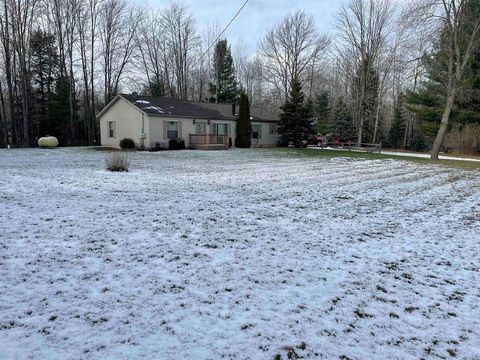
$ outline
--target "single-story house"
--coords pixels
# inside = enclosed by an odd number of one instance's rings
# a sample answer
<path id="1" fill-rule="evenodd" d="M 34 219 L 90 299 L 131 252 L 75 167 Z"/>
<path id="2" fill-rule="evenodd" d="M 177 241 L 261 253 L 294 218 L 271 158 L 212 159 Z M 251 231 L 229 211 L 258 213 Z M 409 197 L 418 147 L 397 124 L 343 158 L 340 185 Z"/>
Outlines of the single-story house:
<path id="1" fill-rule="evenodd" d="M 197 149 L 228 149 L 230 141 L 234 144 L 236 133 L 236 125 L 238 114 L 238 106 L 233 105 L 171 99 L 138 95 L 134 93 L 130 95 L 117 95 L 97 116 L 100 124 L 101 146 L 118 147 L 120 142 L 124 138 L 131 138 L 139 148 L 167 147 L 170 139 L 184 139 L 186 147 Z M 278 117 L 265 111 L 259 107 L 252 106 L 250 110 L 252 125 L 252 146 L 257 147 L 275 146 L 279 138 L 277 131 Z"/>

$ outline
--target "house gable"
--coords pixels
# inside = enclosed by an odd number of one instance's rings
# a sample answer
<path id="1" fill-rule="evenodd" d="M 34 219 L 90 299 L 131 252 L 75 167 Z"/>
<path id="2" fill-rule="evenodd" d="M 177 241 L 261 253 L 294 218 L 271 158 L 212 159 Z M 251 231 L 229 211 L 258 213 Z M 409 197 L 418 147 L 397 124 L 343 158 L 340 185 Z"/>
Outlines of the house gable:
<path id="1" fill-rule="evenodd" d="M 146 113 L 132 105 L 131 103 L 120 96 L 116 96 L 97 117 L 99 121 L 102 146 L 118 147 L 121 139 L 126 138 L 131 138 L 135 143 L 137 147 L 141 147 L 142 145 L 149 144 L 148 133 L 149 117 Z M 142 128 L 145 135 L 142 139 Z"/>
<path id="2" fill-rule="evenodd" d="M 145 115 L 149 115 L 147 113 L 140 108 L 135 106 L 129 101 L 121 95 L 118 95 L 113 99 L 97 114 L 96 118 L 100 120 L 109 111 L 120 101 L 124 102 L 130 106 L 133 109 Z"/>

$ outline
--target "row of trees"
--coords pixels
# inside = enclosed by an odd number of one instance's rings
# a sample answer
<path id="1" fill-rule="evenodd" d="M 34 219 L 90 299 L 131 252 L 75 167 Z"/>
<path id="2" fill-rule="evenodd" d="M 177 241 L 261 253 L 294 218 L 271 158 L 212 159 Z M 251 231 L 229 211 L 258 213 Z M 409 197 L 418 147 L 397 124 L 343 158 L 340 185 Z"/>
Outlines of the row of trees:
<path id="1" fill-rule="evenodd" d="M 332 53 L 316 72 L 329 74 L 326 79 L 320 79 L 320 89 L 313 98 L 307 90 L 307 101 L 300 101 L 309 111 L 305 112 L 305 117 L 312 116 L 318 121 L 317 130 L 343 140 L 352 140 L 358 143 L 373 143 L 382 142 L 392 147 L 425 150 L 431 144 L 432 158 L 436 159 L 444 144 L 447 132 L 453 127 L 451 139 L 469 139 L 472 149 L 479 151 L 480 139 L 469 136 L 474 128 L 468 123 L 479 123 L 478 95 L 480 59 L 480 2 L 472 0 L 443 0 L 439 1 L 419 0 L 406 3 L 398 3 L 386 0 L 350 0 L 341 9 L 337 17 L 336 36 L 330 47 Z M 292 93 L 283 108 L 281 132 L 290 123 L 286 120 L 294 118 L 288 108 L 297 96 L 292 86 Z M 303 74 L 294 76 L 309 87 L 316 78 Z M 303 132 L 305 140 L 309 133 L 305 127 Z M 465 143 L 458 147 L 465 151 Z M 292 134 L 292 128 L 286 133 Z"/>
<path id="2" fill-rule="evenodd" d="M 122 91 L 143 88 L 153 95 L 186 99 L 191 98 L 203 99 L 210 74 L 204 58 L 199 56 L 207 42 L 200 39 L 193 17 L 182 4 L 173 4 L 160 12 L 138 7 L 128 0 L 0 0 L 0 146 L 26 147 L 34 145 L 39 136 L 47 134 L 57 136 L 64 145 L 94 144 L 98 138 L 96 115 L 102 107 Z"/>
<path id="3" fill-rule="evenodd" d="M 432 141 L 434 154 L 439 152 L 452 121 L 460 126 L 480 118 L 476 99 L 479 52 L 479 7 L 476 0 L 413 0 L 409 2 L 384 0 L 348 0 L 339 10 L 334 31 L 329 35 L 320 33 L 313 17 L 303 11 L 292 12 L 265 33 L 254 53 L 247 53 L 240 44 L 232 50 L 226 39 L 217 40 L 220 28 L 212 24 L 200 29 L 186 6 L 179 4 L 156 10 L 137 6 L 128 0 L 0 0 L 0 146 L 32 146 L 39 135 L 56 135 L 64 145 L 94 144 L 98 136 L 95 116 L 117 93 L 138 90 L 151 95 L 205 101 L 238 102 L 241 88 L 253 104 L 284 115 L 295 101 L 302 97 L 303 116 L 316 121 L 316 130 L 342 139 L 360 142 L 383 142 L 395 147 L 420 148 Z"/>

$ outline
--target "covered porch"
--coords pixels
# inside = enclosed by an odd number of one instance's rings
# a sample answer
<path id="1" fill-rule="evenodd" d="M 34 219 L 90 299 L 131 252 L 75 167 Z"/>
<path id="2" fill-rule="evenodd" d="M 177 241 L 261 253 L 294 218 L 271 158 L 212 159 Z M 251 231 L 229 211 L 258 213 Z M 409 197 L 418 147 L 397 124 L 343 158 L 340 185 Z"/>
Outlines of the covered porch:
<path id="1" fill-rule="evenodd" d="M 229 135 L 207 134 L 189 134 L 189 145 L 191 149 L 200 150 L 229 150 Z"/>

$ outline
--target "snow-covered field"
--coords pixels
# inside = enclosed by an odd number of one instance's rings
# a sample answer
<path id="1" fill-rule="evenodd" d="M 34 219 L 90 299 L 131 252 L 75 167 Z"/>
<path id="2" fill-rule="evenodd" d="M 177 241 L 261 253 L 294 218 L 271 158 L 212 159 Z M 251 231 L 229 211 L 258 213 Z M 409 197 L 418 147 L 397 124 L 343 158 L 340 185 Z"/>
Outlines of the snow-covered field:
<path id="1" fill-rule="evenodd" d="M 480 172 L 391 160 L 363 160 L 306 158 L 284 155 L 274 150 L 139 153 L 132 155 L 132 168 L 129 174 L 108 173 L 103 169 L 105 153 L 88 149 L 29 150 L 0 151 L 0 359 L 339 359 L 480 359 Z"/>
<path id="2" fill-rule="evenodd" d="M 382 150 L 380 154 L 391 156 L 407 157 L 416 158 L 430 159 L 431 155 L 428 153 L 422 152 L 424 153 L 409 151 L 402 151 Z M 466 157 L 456 156 L 440 155 L 439 158 L 441 160 L 450 160 L 463 161 L 476 162 L 480 162 L 479 158 Z M 310 149 L 321 150 L 329 150 L 344 151 L 348 151 L 348 149 L 327 147 L 323 148 L 316 146 L 309 146 Z M 354 149 L 350 151 L 359 152 L 364 152 L 364 150 L 358 150 Z"/>

